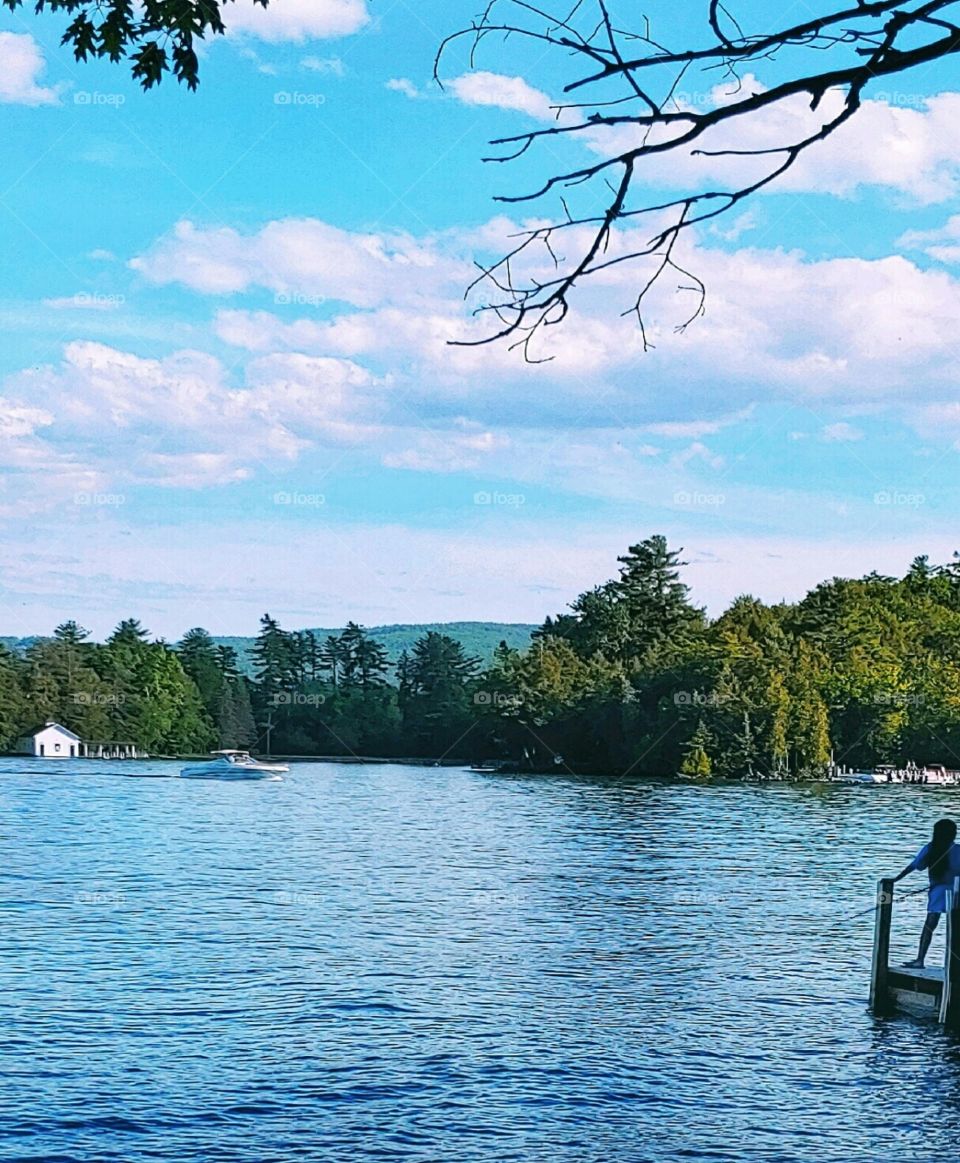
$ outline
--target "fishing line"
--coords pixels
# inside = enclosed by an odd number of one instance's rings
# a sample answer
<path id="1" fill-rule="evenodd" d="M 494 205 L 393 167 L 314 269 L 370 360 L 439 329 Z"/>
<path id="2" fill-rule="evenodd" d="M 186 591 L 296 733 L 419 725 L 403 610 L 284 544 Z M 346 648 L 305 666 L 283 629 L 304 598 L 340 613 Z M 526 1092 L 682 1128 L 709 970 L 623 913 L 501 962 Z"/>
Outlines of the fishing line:
<path id="1" fill-rule="evenodd" d="M 875 902 L 872 906 L 845 917 L 840 918 L 828 925 L 827 929 L 843 924 L 859 918 L 876 911 L 879 906 L 879 902 Z M 901 900 L 921 894 L 929 891 L 929 885 L 907 892 L 900 892 L 896 898 Z"/>

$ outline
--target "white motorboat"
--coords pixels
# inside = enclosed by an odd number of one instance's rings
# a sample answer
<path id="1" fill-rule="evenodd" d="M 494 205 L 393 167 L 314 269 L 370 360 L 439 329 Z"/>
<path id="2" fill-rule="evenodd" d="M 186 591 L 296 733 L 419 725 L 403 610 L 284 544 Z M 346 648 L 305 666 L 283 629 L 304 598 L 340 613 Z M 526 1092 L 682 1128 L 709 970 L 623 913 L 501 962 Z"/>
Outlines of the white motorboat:
<path id="1" fill-rule="evenodd" d="M 255 759 L 247 751 L 231 750 L 212 751 L 210 760 L 187 765 L 180 772 L 180 778 L 235 780 L 261 780 L 280 779 L 289 769 L 288 765 L 268 763 Z"/>

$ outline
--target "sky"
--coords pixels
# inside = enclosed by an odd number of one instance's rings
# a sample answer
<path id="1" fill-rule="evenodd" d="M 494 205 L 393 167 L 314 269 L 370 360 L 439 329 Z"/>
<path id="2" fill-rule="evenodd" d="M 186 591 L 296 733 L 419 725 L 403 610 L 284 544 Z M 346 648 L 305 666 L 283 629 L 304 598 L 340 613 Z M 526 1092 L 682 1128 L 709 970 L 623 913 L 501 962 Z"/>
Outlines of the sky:
<path id="1" fill-rule="evenodd" d="M 679 335 L 686 292 L 668 287 L 647 322 L 655 346 L 647 353 L 628 310 L 640 274 L 626 266 L 581 293 L 535 367 L 505 346 L 449 346 L 483 328 L 462 297 L 476 267 L 525 224 L 544 221 L 558 206 L 494 201 L 536 187 L 558 167 L 601 155 L 616 142 L 551 143 L 508 165 L 485 163 L 489 139 L 547 125 L 562 82 L 558 64 L 523 46 L 486 43 L 474 66 L 457 46 L 441 63 L 442 90 L 431 79 L 438 44 L 475 15 L 475 0 L 273 0 L 266 14 L 241 0 L 228 9 L 229 34 L 204 48 L 198 93 L 169 82 L 144 94 L 120 66 L 76 63 L 59 44 L 63 18 L 5 11 L 0 18 L 0 525 L 0 634 L 34 635 L 74 617 L 100 636 L 127 615 L 172 640 L 195 624 L 219 634 L 251 634 L 266 610 L 290 627 L 458 620 L 540 621 L 615 572 L 618 552 L 657 532 L 682 549 L 693 597 L 715 615 L 739 593 L 793 600 L 826 576 L 903 571 L 917 553 L 946 561 L 960 544 L 960 401 L 956 391 L 960 300 L 960 77 L 937 67 L 868 93 L 863 113 L 761 197 L 683 241 L 683 261 L 708 285 L 707 314 Z M 699 6 L 649 5 L 662 40 L 704 35 Z M 643 174 L 654 201 L 721 163 L 680 161 Z M 750 144 L 763 145 L 806 115 L 792 108 L 750 128 Z M 679 96 L 688 104 L 728 101 L 729 88 L 715 78 Z"/>

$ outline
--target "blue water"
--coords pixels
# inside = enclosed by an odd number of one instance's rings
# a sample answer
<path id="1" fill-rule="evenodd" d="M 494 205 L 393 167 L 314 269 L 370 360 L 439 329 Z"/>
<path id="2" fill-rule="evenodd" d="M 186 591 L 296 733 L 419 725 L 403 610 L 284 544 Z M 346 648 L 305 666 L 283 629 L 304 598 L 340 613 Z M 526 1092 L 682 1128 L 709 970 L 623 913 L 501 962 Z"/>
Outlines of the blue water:
<path id="1" fill-rule="evenodd" d="M 245 784 L 130 778 L 133 773 L 170 773 L 169 765 L 0 760 L 0 985 L 0 1158 L 41 1161 L 452 1161 L 748 1161 L 803 1163 L 954 1159 L 960 1130 L 960 1044 L 929 1021 L 872 1017 L 866 1008 L 871 918 L 838 926 L 835 920 L 870 904 L 873 880 L 906 864 L 939 814 L 960 809 L 960 792 L 919 788 L 693 787 L 551 777 L 490 777 L 452 769 L 304 764 L 282 782 Z M 923 910 L 917 897 L 898 911 L 898 954 L 910 952 Z"/>

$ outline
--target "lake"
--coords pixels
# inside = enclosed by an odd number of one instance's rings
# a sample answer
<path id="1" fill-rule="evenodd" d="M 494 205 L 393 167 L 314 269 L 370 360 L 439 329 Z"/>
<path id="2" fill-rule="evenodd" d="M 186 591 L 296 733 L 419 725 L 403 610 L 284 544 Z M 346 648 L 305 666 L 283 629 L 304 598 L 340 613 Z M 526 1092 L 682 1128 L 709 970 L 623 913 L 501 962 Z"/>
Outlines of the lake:
<path id="1" fill-rule="evenodd" d="M 874 881 L 908 863 L 940 814 L 960 813 L 960 790 L 906 787 L 692 786 L 579 778 L 488 776 L 455 769 L 303 763 L 281 782 L 237 783 L 130 778 L 178 770 L 175 764 L 1 760 L 0 769 L 2 1037 L 0 1041 L 0 1158 L 44 1161 L 444 1161 L 672 1161 L 829 1163 L 956 1158 L 960 1127 L 960 1043 L 929 1020 L 872 1017 L 867 1008 L 872 917 L 836 923 L 871 904 Z M 895 957 L 912 955 L 924 909 L 915 896 L 895 916 Z"/>

